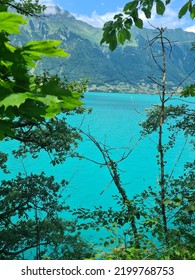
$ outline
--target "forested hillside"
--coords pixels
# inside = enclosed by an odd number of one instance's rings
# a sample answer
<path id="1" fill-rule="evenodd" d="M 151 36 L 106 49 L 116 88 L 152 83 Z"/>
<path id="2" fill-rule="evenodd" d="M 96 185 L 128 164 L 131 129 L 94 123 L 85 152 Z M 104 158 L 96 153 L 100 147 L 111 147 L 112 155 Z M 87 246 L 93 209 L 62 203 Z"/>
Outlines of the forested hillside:
<path id="1" fill-rule="evenodd" d="M 155 36 L 155 31 L 151 29 L 141 30 L 135 27 L 132 31 L 132 38 L 130 42 L 122 47 L 118 47 L 114 53 L 110 52 L 106 46 L 100 46 L 100 41 L 102 34 L 101 29 L 93 27 L 81 21 L 77 20 L 66 11 L 62 11 L 56 6 L 56 14 L 44 15 L 40 18 L 31 18 L 26 26 L 23 27 L 21 35 L 14 39 L 15 43 L 19 44 L 33 40 L 49 39 L 62 40 L 62 46 L 70 55 L 67 59 L 62 61 L 59 57 L 53 60 L 45 59 L 38 63 L 38 71 L 45 69 L 54 74 L 58 73 L 62 77 L 66 76 L 69 80 L 77 80 L 83 78 L 89 78 L 89 90 L 99 90 L 133 92 L 155 92 L 155 88 L 152 81 L 148 78 L 158 71 L 152 62 L 150 50 L 148 46 L 148 40 Z M 171 89 L 176 86 L 195 68 L 192 62 L 193 53 L 190 50 L 192 41 L 195 41 L 195 34 L 183 31 L 182 29 L 167 30 L 166 35 L 169 38 L 172 45 L 172 53 L 167 63 L 167 75 L 169 79 L 167 82 Z M 191 76 L 185 83 L 189 83 L 193 81 L 195 77 Z M 160 52 L 160 48 L 156 47 L 155 52 Z"/>

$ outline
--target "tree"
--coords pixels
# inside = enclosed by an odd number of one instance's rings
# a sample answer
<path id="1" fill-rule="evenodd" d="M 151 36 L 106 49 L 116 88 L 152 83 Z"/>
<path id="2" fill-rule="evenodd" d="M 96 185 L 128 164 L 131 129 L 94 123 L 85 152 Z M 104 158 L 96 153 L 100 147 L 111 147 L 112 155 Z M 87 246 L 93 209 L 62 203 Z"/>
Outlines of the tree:
<path id="1" fill-rule="evenodd" d="M 121 181 L 120 174 L 120 170 L 118 164 L 126 159 L 130 154 L 136 145 L 137 143 L 134 145 L 132 149 L 128 149 L 119 160 L 112 160 L 110 153 L 110 148 L 105 144 L 99 142 L 89 133 L 85 133 L 84 131 L 80 130 L 82 134 L 83 134 L 95 145 L 97 149 L 101 154 L 103 158 L 103 162 L 97 162 L 92 159 L 89 159 L 84 156 L 82 157 L 93 162 L 101 166 L 101 167 L 105 166 L 108 170 L 111 177 L 111 181 L 109 186 L 113 181 L 115 185 L 121 198 L 121 204 L 124 212 L 127 212 L 126 222 L 129 224 L 129 229 L 132 233 L 132 243 L 135 248 L 140 248 L 140 238 L 137 227 L 137 222 L 136 220 L 139 215 L 136 205 L 130 200 L 124 187 Z M 105 226 L 107 224 L 109 230 L 110 227 L 103 218 L 107 212 L 102 211 L 101 206 L 98 212 L 96 208 L 96 214 L 92 212 L 91 214 L 92 219 L 94 220 L 91 225 L 93 227 L 97 224 L 93 222 L 98 218 L 98 223 L 97 221 L 98 226 L 101 224 Z M 85 213 L 83 210 L 75 213 L 74 214 L 78 213 L 83 215 L 84 212 L 85 214 L 83 217 L 85 220 L 85 215 L 90 212 L 88 209 Z M 116 221 L 124 219 L 119 216 L 112 217 Z M 101 219 L 99 219 L 99 214 L 102 213 Z M 110 216 L 113 211 L 109 211 Z M 120 221 L 119 224 L 123 224 Z M 104 242 L 105 245 L 108 242 Z M 89 213 L 87 216 L 89 217 Z M 112 218 L 111 221 L 112 223 Z"/>
<path id="2" fill-rule="evenodd" d="M 43 172 L 40 176 L 32 174 L 29 176 L 27 175 L 23 177 L 22 174 L 18 174 L 16 178 L 8 181 L 3 180 L 1 184 L 0 194 L 1 198 L 1 206 L 0 204 L 1 214 L 0 218 L 1 222 L 1 229 L 0 233 L 1 237 L 1 245 L 0 254 L 3 259 L 12 257 L 14 258 L 19 256 L 32 248 L 36 248 L 36 258 L 40 260 L 41 251 L 40 247 L 50 244 L 51 240 L 48 239 L 49 235 L 48 236 L 44 229 L 49 228 L 51 236 L 51 223 L 53 227 L 58 224 L 57 218 L 58 213 L 63 210 L 64 207 L 60 206 L 58 201 L 60 197 L 55 194 L 64 186 L 66 182 L 54 183 L 54 177 L 46 177 Z M 58 225 L 58 232 L 62 234 Z"/>
<path id="3" fill-rule="evenodd" d="M 7 10 L 5 9 L 10 8 L 17 12 L 17 13 L 22 14 L 26 16 L 36 16 L 41 13 L 46 9 L 46 6 L 39 3 L 39 0 L 34 0 L 36 1 L 30 0 L 21 0 L 17 1 L 13 0 L 2 0 L 0 1 L 1 9 Z"/>
<path id="4" fill-rule="evenodd" d="M 111 258 L 119 256 L 125 258 L 133 258 L 133 254 L 144 258 L 148 255 L 148 257 L 156 258 L 187 259 L 194 258 L 193 249 L 190 247 L 193 242 L 193 231 L 192 224 L 194 220 L 194 197 L 192 190 L 194 183 L 194 163 L 186 163 L 185 168 L 186 174 L 177 178 L 173 178 L 174 166 L 171 174 L 167 174 L 165 157 L 167 150 L 174 146 L 177 133 L 183 131 L 185 137 L 194 137 L 194 128 L 191 127 L 194 120 L 194 111 L 186 106 L 167 106 L 167 101 L 169 101 L 176 92 L 167 92 L 166 86 L 167 82 L 167 76 L 166 65 L 167 53 L 171 53 L 172 48 L 171 43 L 164 34 L 165 28 L 156 28 L 158 34 L 147 43 L 150 48 L 153 60 L 156 65 L 161 77 L 152 75 L 151 79 L 155 84 L 159 90 L 160 103 L 147 111 L 147 119 L 142 123 L 143 131 L 143 135 L 148 135 L 152 133 L 157 132 L 156 138 L 158 143 L 156 148 L 158 153 L 157 156 L 159 168 L 159 182 L 160 190 L 156 187 L 150 187 L 144 192 L 133 199 L 136 206 L 141 205 L 139 213 L 144 226 L 139 228 L 143 234 L 147 236 L 147 232 L 157 238 L 157 242 L 163 247 L 158 249 L 158 254 L 154 253 L 156 247 L 156 243 L 151 243 L 144 239 L 142 241 L 143 246 L 139 252 L 133 247 L 122 249 L 118 248 L 105 257 Z M 116 48 L 118 42 L 123 45 L 126 40 L 130 40 L 131 36 L 130 30 L 134 23 L 139 28 L 143 28 L 143 22 L 139 16 L 139 11 L 143 12 L 147 18 L 150 18 L 153 5 L 156 4 L 156 13 L 162 16 L 165 11 L 166 7 L 171 1 L 133 1 L 126 4 L 122 13 L 114 16 L 114 20 L 106 23 L 103 29 L 103 37 L 100 43 L 107 43 L 112 51 Z M 179 19 L 189 11 L 192 19 L 195 17 L 195 5 L 192 5 L 192 1 L 188 1 L 180 10 L 178 14 Z M 194 85 L 190 85 L 180 94 L 185 97 L 190 96 L 194 96 Z M 161 46 L 161 56 L 155 54 L 152 48 L 157 41 Z M 168 142 L 166 143 L 163 135 L 165 130 L 172 133 Z M 149 208 L 145 201 L 152 199 L 152 208 Z M 152 254 L 148 254 L 148 247 L 151 249 Z"/>
<path id="5" fill-rule="evenodd" d="M 7 141 L 16 140 L 21 144 L 13 152 L 14 156 L 23 158 L 30 153 L 32 157 L 37 158 L 41 150 L 45 150 L 49 155 L 52 165 L 64 162 L 67 156 L 73 156 L 75 148 L 81 138 L 78 132 L 66 123 L 66 115 L 84 112 L 81 99 L 86 88 L 86 82 L 73 82 L 63 81 L 57 76 L 52 76 L 47 73 L 37 76 L 32 74 L 37 62 L 43 56 L 52 57 L 56 56 L 67 57 L 67 53 L 58 48 L 60 41 L 47 40 L 30 42 L 21 47 L 15 46 L 10 43 L 10 35 L 19 33 L 19 26 L 27 21 L 22 16 L 7 11 L 8 7 L 14 8 L 19 12 L 26 15 L 34 15 L 44 9 L 38 3 L 38 1 L 0 1 L 0 55 L 1 59 L 0 66 L 0 124 L 1 128 L 0 141 Z M 9 180 L 2 180 L 0 190 L 0 253 L 1 259 L 15 259 L 28 258 L 29 250 L 34 248 L 33 258 L 39 259 L 56 257 L 76 259 L 80 258 L 79 253 L 82 258 L 91 256 L 92 250 L 88 244 L 75 232 L 76 222 L 59 218 L 59 213 L 70 210 L 65 202 L 60 203 L 60 193 L 68 183 L 64 180 L 56 183 L 52 176 L 46 176 L 43 172 L 39 174 L 29 174 L 24 168 L 24 174 L 19 173 L 16 177 Z M 7 166 L 8 154 L 0 152 L 0 166 L 3 172 L 10 173 Z M 56 116 L 63 112 L 63 117 Z M 57 255 L 56 248 L 60 249 Z"/>
<path id="6" fill-rule="evenodd" d="M 0 191 L 1 202 L 0 203 L 0 253 L 1 259 L 27 259 L 31 258 L 40 259 L 47 258 L 51 259 L 55 258 L 60 259 L 78 259 L 92 256 L 92 248 L 75 231 L 77 222 L 60 218 L 59 215 L 61 212 L 65 213 L 69 211 L 69 207 L 65 204 L 59 202 L 63 199 L 60 194 L 69 182 L 64 181 L 56 183 L 53 176 L 47 177 L 43 172 L 39 175 L 35 174 L 26 175 L 18 174 L 16 178 L 9 180 L 3 180 L 1 184 Z"/>

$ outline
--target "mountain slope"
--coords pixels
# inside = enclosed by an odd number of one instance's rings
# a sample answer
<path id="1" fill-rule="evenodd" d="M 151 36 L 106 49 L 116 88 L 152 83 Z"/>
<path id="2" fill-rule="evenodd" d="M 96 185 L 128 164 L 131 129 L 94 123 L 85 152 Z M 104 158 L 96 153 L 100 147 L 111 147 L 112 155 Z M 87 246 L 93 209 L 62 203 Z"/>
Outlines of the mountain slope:
<path id="1" fill-rule="evenodd" d="M 15 44 L 19 44 L 27 42 L 30 40 L 53 39 L 62 40 L 62 47 L 71 55 L 64 59 L 60 58 L 50 59 L 44 58 L 44 61 L 38 63 L 38 73 L 44 69 L 49 71 L 53 74 L 58 74 L 62 77 L 65 76 L 71 80 L 78 80 L 82 78 L 90 78 L 89 89 L 94 90 L 142 92 L 155 92 L 156 89 L 148 76 L 159 75 L 158 70 L 151 58 L 150 50 L 146 47 L 148 44 L 148 38 L 153 38 L 156 33 L 152 30 L 139 30 L 135 28 L 132 31 L 132 40 L 123 47 L 119 47 L 115 52 L 111 53 L 106 46 L 100 46 L 100 41 L 102 32 L 101 29 L 93 27 L 81 21 L 77 20 L 66 11 L 62 11 L 56 7 L 56 13 L 51 15 L 43 16 L 42 19 L 30 19 L 29 23 L 21 31 L 21 35 L 13 38 Z M 181 29 L 175 30 L 167 30 L 166 35 L 173 43 L 173 49 L 167 62 L 167 75 L 169 79 L 168 83 L 171 89 L 179 84 L 193 69 L 195 65 L 193 60 L 194 54 L 190 50 L 191 42 L 195 41 L 195 34 L 185 32 Z M 191 76 L 185 83 L 190 83 L 195 79 Z M 159 53 L 159 47 L 155 47 L 155 53 Z"/>

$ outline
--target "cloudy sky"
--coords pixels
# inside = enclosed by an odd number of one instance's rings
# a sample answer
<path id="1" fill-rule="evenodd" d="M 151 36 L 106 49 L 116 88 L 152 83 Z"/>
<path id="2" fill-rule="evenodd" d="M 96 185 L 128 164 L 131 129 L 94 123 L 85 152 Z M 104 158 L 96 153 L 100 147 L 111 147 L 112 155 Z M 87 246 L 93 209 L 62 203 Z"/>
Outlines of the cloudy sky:
<path id="1" fill-rule="evenodd" d="M 94 26 L 98 27 L 102 27 L 105 22 L 112 19 L 114 14 L 121 11 L 123 7 L 129 0 L 41 0 L 40 2 L 50 6 L 57 5 L 61 8 L 67 10 L 71 13 L 78 19 L 85 21 Z M 195 32 L 195 20 L 191 20 L 189 14 L 183 18 L 179 20 L 177 16 L 179 10 L 188 0 L 172 0 L 170 5 L 167 6 L 166 12 L 162 17 L 156 16 L 155 12 L 150 20 L 150 23 L 156 26 L 161 26 L 171 28 L 182 28 L 187 31 Z M 143 18 L 145 27 L 149 27 L 148 20 Z"/>

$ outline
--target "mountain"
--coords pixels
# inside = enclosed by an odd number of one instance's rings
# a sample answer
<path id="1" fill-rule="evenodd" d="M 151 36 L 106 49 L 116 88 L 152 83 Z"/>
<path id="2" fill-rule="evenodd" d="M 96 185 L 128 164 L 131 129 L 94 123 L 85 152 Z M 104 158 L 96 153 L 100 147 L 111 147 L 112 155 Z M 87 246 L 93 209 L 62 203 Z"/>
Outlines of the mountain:
<path id="1" fill-rule="evenodd" d="M 159 75 L 159 71 L 152 60 L 150 49 L 146 47 L 148 44 L 148 38 L 152 38 L 157 35 L 155 30 L 148 29 L 140 30 L 135 27 L 132 30 L 132 40 L 122 47 L 118 47 L 115 52 L 110 52 L 107 46 L 100 46 L 100 42 L 102 34 L 102 30 L 79 20 L 66 11 L 62 11 L 58 6 L 49 14 L 45 14 L 40 18 L 31 18 L 26 26 L 22 27 L 21 34 L 13 38 L 14 43 L 19 45 L 32 40 L 54 39 L 63 41 L 61 47 L 71 55 L 67 58 L 56 58 L 52 59 L 44 58 L 42 62 L 38 62 L 38 74 L 44 69 L 53 74 L 58 74 L 62 77 L 66 76 L 69 80 L 78 80 L 82 78 L 89 78 L 89 90 L 95 90 L 133 92 L 156 92 L 156 88 L 151 80 L 148 76 Z M 194 53 L 190 50 L 192 41 L 195 41 L 195 34 L 183 31 L 181 28 L 174 30 L 167 30 L 165 34 L 172 43 L 172 50 L 167 59 L 167 70 L 168 84 L 170 89 L 174 88 L 183 80 L 185 80 L 183 85 L 194 81 L 194 76 L 190 76 L 188 80 L 185 79 L 194 68 Z M 160 46 L 155 46 L 154 52 L 160 54 Z"/>

